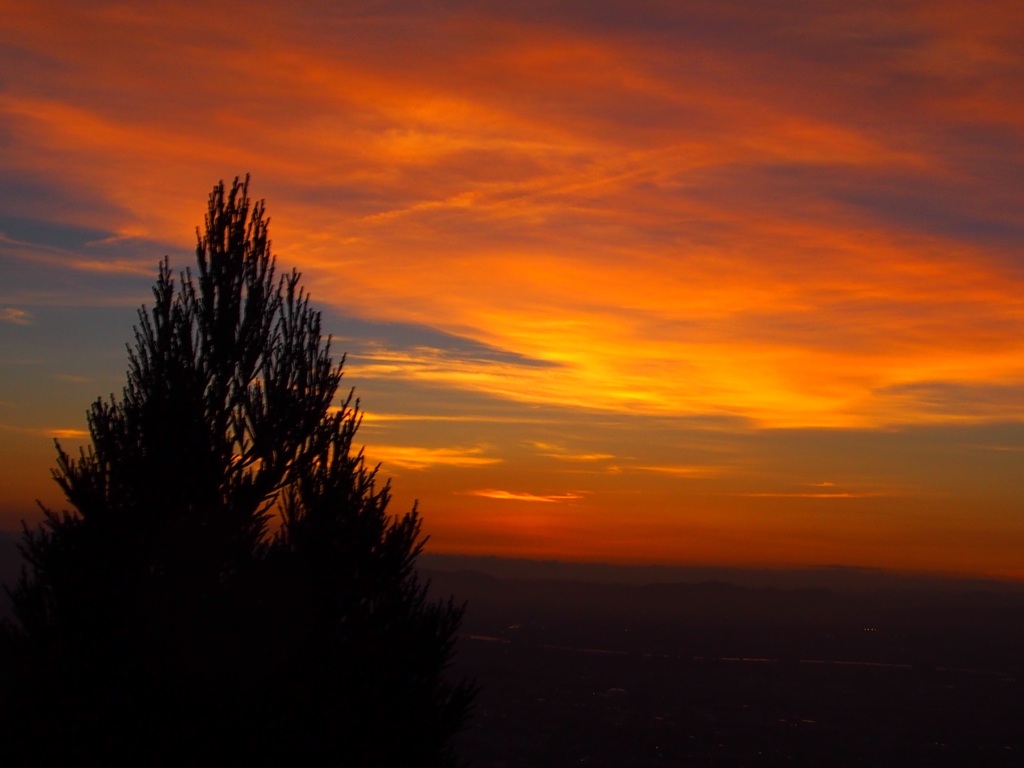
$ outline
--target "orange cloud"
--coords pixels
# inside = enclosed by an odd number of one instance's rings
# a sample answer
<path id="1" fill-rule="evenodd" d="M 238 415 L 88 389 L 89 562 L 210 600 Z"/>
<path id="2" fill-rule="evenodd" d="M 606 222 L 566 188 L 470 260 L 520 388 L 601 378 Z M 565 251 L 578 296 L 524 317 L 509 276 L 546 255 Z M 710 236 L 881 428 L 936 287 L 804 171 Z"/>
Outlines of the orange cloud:
<path id="1" fill-rule="evenodd" d="M 1024 422 L 1024 279 L 1019 258 L 1024 226 L 1021 28 L 1012 3 L 930 2 L 847 4 L 673 4 L 607 5 L 599 15 L 582 0 L 532 7 L 492 4 L 446 15 L 403 1 L 367 10 L 346 3 L 315 14 L 277 0 L 229 1 L 219 15 L 197 1 L 112 4 L 39 0 L 2 14 L 4 89 L 0 109 L 5 145 L 0 164 L 5 217 L 32 228 L 88 229 L 88 247 L 22 234 L 0 238 L 0 259 L 51 288 L 29 291 L 18 278 L 3 284 L 4 327 L 20 335 L 42 326 L 41 306 L 98 306 L 111 302 L 89 278 L 150 274 L 165 250 L 186 265 L 211 182 L 251 170 L 254 194 L 266 197 L 282 268 L 299 267 L 325 315 L 431 328 L 452 343 L 365 342 L 346 367 L 364 392 L 388 391 L 387 408 L 364 415 L 369 455 L 401 470 L 455 505 L 452 520 L 473 521 L 466 488 L 513 488 L 508 472 L 540 473 L 545 459 L 563 473 L 579 462 L 596 491 L 571 508 L 610 518 L 612 481 L 625 479 L 642 489 L 672 485 L 664 516 L 712 501 L 678 495 L 711 484 L 723 503 L 681 523 L 660 518 L 635 535 L 624 523 L 608 522 L 594 542 L 554 504 L 493 504 L 533 509 L 528 519 L 487 518 L 489 545 L 569 552 L 671 551 L 688 535 L 709 543 L 708 552 L 754 557 L 767 535 L 777 536 L 776 562 L 810 550 L 839 555 L 847 539 L 781 513 L 788 527 L 746 517 L 738 510 L 787 503 L 788 496 L 745 500 L 731 492 L 788 487 L 737 475 L 771 464 L 776 457 L 719 445 L 705 434 L 685 455 L 672 441 L 592 439 L 614 418 L 688 425 L 704 418 L 738 434 L 822 428 L 847 434 Z M 795 490 L 829 506 L 841 489 Z M 21 409 L 28 387 L 17 385 L 2 398 Z M 857 541 L 863 551 L 891 546 L 865 532 Z M 36 336 L 25 342 L 41 360 L 54 353 Z M 705 464 L 701 439 L 721 449 Z M 36 413 L 25 424 L 54 424 Z"/>
<path id="2" fill-rule="evenodd" d="M 548 458 L 553 458 L 561 461 L 572 462 L 603 462 L 616 457 L 612 454 L 597 452 L 577 452 L 569 450 L 562 446 L 543 442 L 531 441 L 531 446 L 538 451 L 538 455 Z"/>
<path id="3" fill-rule="evenodd" d="M 58 439 L 67 440 L 84 440 L 89 439 L 90 433 L 86 430 L 66 428 L 60 429 L 52 429 L 46 430 L 47 435 Z"/>
<path id="4" fill-rule="evenodd" d="M 398 467 L 406 469 L 420 470 L 437 465 L 460 467 L 475 467 L 498 463 L 503 459 L 484 455 L 485 447 L 477 447 L 464 449 L 443 447 L 435 448 L 412 446 L 380 445 L 371 445 L 366 448 L 366 454 L 375 462 L 380 462 L 389 467 Z"/>
<path id="5" fill-rule="evenodd" d="M 649 472 L 684 478 L 706 478 L 720 476 L 726 471 L 723 467 L 696 465 L 665 465 L 661 466 L 651 465 L 637 465 L 617 469 L 623 470 L 627 469 L 631 471 Z"/>
<path id="6" fill-rule="evenodd" d="M 0 423 L 0 430 L 34 436 L 40 436 L 65 440 L 81 440 L 88 439 L 90 435 L 88 431 L 80 429 L 70 428 L 40 428 Z M 4 403 L 0 403 L 0 405 L 9 405 Z"/>
<path id="7" fill-rule="evenodd" d="M 0 322 L 5 322 L 17 325 L 27 325 L 31 323 L 31 315 L 26 311 L 18 308 L 10 307 L 2 307 L 0 310 Z"/>
<path id="8" fill-rule="evenodd" d="M 574 501 L 583 498 L 582 494 L 572 493 L 540 495 L 529 493 L 490 489 L 470 491 L 470 495 L 491 499 L 507 501 L 537 502 L 544 503 L 554 503 L 566 501 Z"/>

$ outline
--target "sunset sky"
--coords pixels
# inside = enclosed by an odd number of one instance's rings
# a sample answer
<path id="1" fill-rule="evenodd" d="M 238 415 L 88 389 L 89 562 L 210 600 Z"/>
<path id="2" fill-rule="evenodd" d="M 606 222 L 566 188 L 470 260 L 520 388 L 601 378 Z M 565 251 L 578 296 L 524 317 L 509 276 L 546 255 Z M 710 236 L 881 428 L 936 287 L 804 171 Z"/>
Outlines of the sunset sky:
<path id="1" fill-rule="evenodd" d="M 1024 577 L 1024 1 L 764 0 L 509 2 L 62 2 L 0 2 L 0 529 L 39 519 L 35 498 L 59 508 L 62 500 L 50 477 L 56 436 L 66 448 L 85 444 L 85 411 L 95 397 L 121 391 L 137 307 L 148 301 L 160 258 L 187 267 L 212 185 L 251 173 L 251 195 L 265 199 L 280 269 L 299 268 L 366 411 L 360 439 L 394 484 L 396 512 L 419 500 L 431 551 L 604 561 L 788 566 L 851 565 Z"/>

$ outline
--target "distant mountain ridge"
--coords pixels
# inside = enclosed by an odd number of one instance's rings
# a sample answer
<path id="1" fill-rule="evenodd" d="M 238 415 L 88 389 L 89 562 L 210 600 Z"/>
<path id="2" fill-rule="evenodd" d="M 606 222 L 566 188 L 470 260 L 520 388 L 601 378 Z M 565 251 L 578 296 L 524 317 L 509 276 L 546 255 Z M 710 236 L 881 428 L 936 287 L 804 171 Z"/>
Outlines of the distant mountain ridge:
<path id="1" fill-rule="evenodd" d="M 604 583 L 637 584 L 718 582 L 742 587 L 809 588 L 843 591 L 876 591 L 884 589 L 962 591 L 992 590 L 1024 592 L 1024 581 L 964 575 L 888 570 L 877 568 L 841 565 L 795 568 L 767 568 L 700 565 L 618 564 L 594 562 L 576 562 L 488 556 L 437 554 L 426 552 L 419 558 L 422 569 L 442 572 L 473 571 L 495 577 L 573 581 L 598 584 Z"/>
<path id="2" fill-rule="evenodd" d="M 502 576 L 475 570 L 440 570 L 434 560 L 420 570 L 436 596 L 467 602 L 463 634 L 523 645 L 601 649 L 609 652 L 717 658 L 760 657 L 781 661 L 812 660 L 840 663 L 871 663 L 1024 672 L 1024 590 L 998 582 L 916 578 L 874 578 L 854 582 L 857 588 L 812 587 L 803 576 L 804 586 L 752 586 L 717 580 L 634 583 L 589 581 L 560 578 Z M 548 568 L 546 572 L 568 576 L 572 570 Z"/>
<path id="3" fill-rule="evenodd" d="M 512 594 L 563 593 L 566 589 L 558 584 L 575 583 L 576 599 L 593 602 L 598 598 L 584 598 L 589 591 L 584 585 L 650 587 L 648 595 L 661 594 L 666 601 L 670 592 L 685 593 L 687 584 L 692 598 L 699 593 L 708 600 L 713 592 L 733 597 L 723 603 L 735 606 L 746 601 L 758 602 L 778 591 L 802 595 L 802 602 L 819 603 L 821 610 L 829 612 L 833 593 L 876 594 L 886 592 L 942 593 L 948 595 L 973 595 L 975 600 L 984 600 L 983 595 L 1024 595 L 1024 582 L 986 578 L 894 571 L 846 566 L 829 566 L 810 568 L 771 569 L 708 566 L 613 564 L 483 556 L 437 554 L 426 552 L 420 558 L 420 569 L 424 576 L 433 580 L 438 591 L 444 586 L 456 587 L 455 592 L 466 592 L 464 598 L 491 599 L 486 585 L 505 585 L 497 591 Z M 20 574 L 21 558 L 18 547 L 22 532 L 0 530 L 0 583 L 11 586 Z M 628 590 L 602 592 L 599 602 L 606 600 L 608 595 L 621 594 L 626 602 L 637 597 Z M 5 591 L 0 591 L 0 617 L 9 616 L 9 601 Z"/>

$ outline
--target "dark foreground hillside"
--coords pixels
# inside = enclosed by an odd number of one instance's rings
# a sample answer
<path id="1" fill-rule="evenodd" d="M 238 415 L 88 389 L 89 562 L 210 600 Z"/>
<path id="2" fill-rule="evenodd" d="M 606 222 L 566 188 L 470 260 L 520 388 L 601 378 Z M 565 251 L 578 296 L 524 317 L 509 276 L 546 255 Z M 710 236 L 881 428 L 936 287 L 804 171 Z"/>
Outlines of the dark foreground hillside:
<path id="1" fill-rule="evenodd" d="M 627 585 L 490 577 L 477 572 L 430 572 L 436 591 L 470 600 L 457 660 L 457 672 L 476 676 L 481 690 L 471 728 L 461 735 L 461 753 L 475 768 L 570 766 L 1016 766 L 1024 764 L 1024 593 L 998 585 L 954 584 L 871 584 L 869 589 L 753 588 L 720 583 Z"/>
<path id="2" fill-rule="evenodd" d="M 427 558 L 434 591 L 469 601 L 453 673 L 475 677 L 481 689 L 470 726 L 459 738 L 460 754 L 475 768 L 547 768 L 571 766 L 881 766 L 1014 766 L 1024 765 L 1024 588 L 995 583 L 944 582 L 855 572 L 785 573 L 572 569 L 549 563 L 523 570 L 508 562 L 487 563 L 503 577 L 455 568 L 474 561 Z M 0 536 L 0 571 L 8 582 L 18 575 L 14 535 Z M 525 578 L 526 570 L 547 577 Z M 0 614 L 9 608 L 0 597 Z"/>

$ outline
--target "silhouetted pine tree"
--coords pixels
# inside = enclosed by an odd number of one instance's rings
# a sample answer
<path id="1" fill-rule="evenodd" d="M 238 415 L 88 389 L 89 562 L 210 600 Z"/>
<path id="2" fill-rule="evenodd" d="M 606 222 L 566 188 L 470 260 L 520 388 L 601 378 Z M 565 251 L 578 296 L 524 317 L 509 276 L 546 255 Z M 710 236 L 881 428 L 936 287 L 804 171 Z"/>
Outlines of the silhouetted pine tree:
<path id="1" fill-rule="evenodd" d="M 397 518 L 388 515 L 389 485 L 380 483 L 351 444 L 361 419 L 351 394 L 334 409 L 344 360 L 335 365 L 296 272 L 277 278 L 262 202 L 250 205 L 245 179 L 227 190 L 219 184 L 210 197 L 204 233 L 197 230 L 197 274 L 186 271 L 176 286 L 166 259 L 160 268 L 152 310 L 140 309 L 123 395 L 95 401 L 87 415 L 92 445 L 73 458 L 59 448 L 55 477 L 72 508 L 59 513 L 47 509 L 42 527 L 24 530 L 23 551 L 28 567 L 11 593 L 16 619 L 4 629 L 3 751 L 26 762 L 236 763 L 247 759 L 395 766 L 453 765 L 452 736 L 466 721 L 473 685 L 444 679 L 463 608 L 428 599 L 413 567 L 423 545 L 416 509 Z"/>

